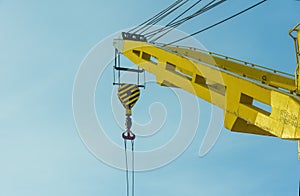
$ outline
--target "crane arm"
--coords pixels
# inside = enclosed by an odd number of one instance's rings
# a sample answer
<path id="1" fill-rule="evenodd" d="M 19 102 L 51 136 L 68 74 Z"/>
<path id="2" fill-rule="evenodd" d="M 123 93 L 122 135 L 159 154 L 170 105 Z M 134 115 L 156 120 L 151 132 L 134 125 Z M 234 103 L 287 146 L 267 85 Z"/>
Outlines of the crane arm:
<path id="1" fill-rule="evenodd" d="M 155 75 L 158 84 L 163 86 L 180 88 L 201 98 L 223 109 L 224 111 L 224 127 L 235 132 L 247 133 L 277 137 L 290 140 L 300 140 L 300 97 L 295 93 L 297 89 L 293 75 L 274 70 L 214 53 L 198 49 L 179 46 L 165 46 L 161 44 L 157 44 L 149 43 L 142 39 L 135 40 L 124 38 L 114 40 L 114 45 L 117 50 L 141 68 Z M 262 107 L 255 104 L 257 102 L 266 105 L 266 107 Z"/>

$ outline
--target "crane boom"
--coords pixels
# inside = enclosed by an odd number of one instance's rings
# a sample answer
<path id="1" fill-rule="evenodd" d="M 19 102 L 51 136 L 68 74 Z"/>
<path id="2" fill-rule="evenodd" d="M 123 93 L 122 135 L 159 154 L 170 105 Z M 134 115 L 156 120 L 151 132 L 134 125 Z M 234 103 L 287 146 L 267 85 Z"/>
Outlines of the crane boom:
<path id="1" fill-rule="evenodd" d="M 115 39 L 114 44 L 115 48 L 135 64 L 141 68 L 155 75 L 158 84 L 163 86 L 180 88 L 197 96 L 223 109 L 224 111 L 224 127 L 235 132 L 247 133 L 277 137 L 290 140 L 300 140 L 300 121 L 299 117 L 300 111 L 300 84 L 298 79 L 299 65 L 299 41 L 300 37 L 299 24 L 289 32 L 296 31 L 298 36 L 295 40 L 295 45 L 298 65 L 295 76 L 280 71 L 269 69 L 264 67 L 196 48 L 149 43 L 143 37 L 134 35 L 123 34 L 122 39 Z M 300 160 L 300 142 L 298 142 L 298 157 Z M 266 105 L 262 107 L 256 104 L 257 102 Z"/>

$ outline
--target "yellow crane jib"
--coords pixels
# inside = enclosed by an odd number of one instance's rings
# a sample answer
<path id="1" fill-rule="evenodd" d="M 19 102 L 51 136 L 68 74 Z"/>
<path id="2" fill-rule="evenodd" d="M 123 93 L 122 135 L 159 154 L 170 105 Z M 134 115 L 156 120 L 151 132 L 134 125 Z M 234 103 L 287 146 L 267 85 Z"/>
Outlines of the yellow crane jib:
<path id="1" fill-rule="evenodd" d="M 224 127 L 232 131 L 246 133 L 269 136 L 273 136 L 289 140 L 300 140 L 300 99 L 298 73 L 296 78 L 291 74 L 276 70 L 271 69 L 258 65 L 222 55 L 212 52 L 190 47 L 172 45 L 168 45 L 149 42 L 141 36 L 123 34 L 122 38 L 114 40 L 114 47 L 131 61 L 139 67 L 155 75 L 158 84 L 163 86 L 180 88 L 223 109 L 224 111 Z M 299 44 L 300 33 L 298 24 L 291 32 L 296 31 L 298 38 L 294 38 L 295 42 L 298 65 L 297 69 L 299 69 Z M 300 142 L 298 148 L 298 156 L 300 160 Z"/>
<path id="2" fill-rule="evenodd" d="M 125 108 L 126 120 L 125 122 L 126 130 L 122 135 L 123 139 L 128 140 L 133 140 L 136 138 L 135 137 L 134 133 L 130 131 L 132 124 L 131 116 L 132 114 L 132 109 L 135 104 L 138 100 L 140 95 L 140 91 L 137 85 L 133 84 L 121 84 L 118 90 L 118 97 L 120 101 L 124 107 Z"/>

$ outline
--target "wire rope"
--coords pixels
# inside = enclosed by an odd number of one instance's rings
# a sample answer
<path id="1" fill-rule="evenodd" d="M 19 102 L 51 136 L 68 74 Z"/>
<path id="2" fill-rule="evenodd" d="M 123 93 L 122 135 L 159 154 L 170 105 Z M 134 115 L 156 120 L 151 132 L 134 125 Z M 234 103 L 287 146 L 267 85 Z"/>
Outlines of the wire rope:
<path id="1" fill-rule="evenodd" d="M 178 4 L 184 0 L 178 0 L 172 4 L 157 14 L 144 22 L 139 25 L 128 31 L 129 33 L 133 31 L 138 29 L 145 25 L 151 24 L 151 22 L 155 19 L 159 17 L 163 14 L 168 11 L 172 8 L 176 6 Z"/>
<path id="2" fill-rule="evenodd" d="M 192 36 L 196 35 L 205 31 L 212 28 L 225 22 L 242 14 L 267 1 L 268 0 L 263 0 L 259 2 L 239 12 L 218 22 L 213 24 L 214 25 L 211 25 L 200 30 L 196 32 L 191 34 L 192 35 L 186 36 L 184 37 L 169 43 L 164 45 L 165 46 L 167 46 L 178 42 L 186 39 Z"/>
<path id="3" fill-rule="evenodd" d="M 129 196 L 129 177 L 128 166 L 127 151 L 127 146 L 126 142 L 127 143 L 125 139 L 124 140 L 124 144 L 125 158 L 126 173 L 126 190 L 127 196 Z"/>
<path id="4" fill-rule="evenodd" d="M 167 30 L 171 28 L 173 28 L 177 27 L 187 21 L 215 7 L 221 3 L 225 1 L 226 0 L 219 0 L 221 1 L 214 3 L 212 6 L 211 4 L 217 0 L 213 0 L 207 4 L 194 13 L 190 15 L 175 22 L 170 23 L 165 26 L 161 28 L 145 34 L 146 37 L 157 34 L 159 32 L 161 32 Z"/>
<path id="5" fill-rule="evenodd" d="M 169 28 L 162 31 L 166 31 L 166 30 L 168 31 L 164 33 L 156 38 L 150 41 L 154 42 L 162 37 L 171 31 L 175 28 L 176 28 L 185 22 L 200 15 L 201 14 L 205 13 L 205 12 L 210 10 L 214 8 L 222 3 L 226 1 L 227 0 L 222 0 L 217 2 L 213 4 L 212 3 L 216 0 L 212 1 L 208 4 L 203 7 L 194 14 L 193 15 L 193 16 L 186 18 L 188 19 L 183 20 L 180 22 L 178 22 L 174 24 L 170 27 L 167 27 Z"/>

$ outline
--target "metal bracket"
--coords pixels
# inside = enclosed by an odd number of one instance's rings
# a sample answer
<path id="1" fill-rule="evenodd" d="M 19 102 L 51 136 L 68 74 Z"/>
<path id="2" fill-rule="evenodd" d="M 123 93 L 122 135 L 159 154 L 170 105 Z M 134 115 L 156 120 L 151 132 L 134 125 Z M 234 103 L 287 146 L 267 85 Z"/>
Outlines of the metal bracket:
<path id="1" fill-rule="evenodd" d="M 131 40 L 136 41 L 147 42 L 147 40 L 143 35 L 135 34 L 124 32 L 122 32 L 122 38 L 125 40 Z"/>

